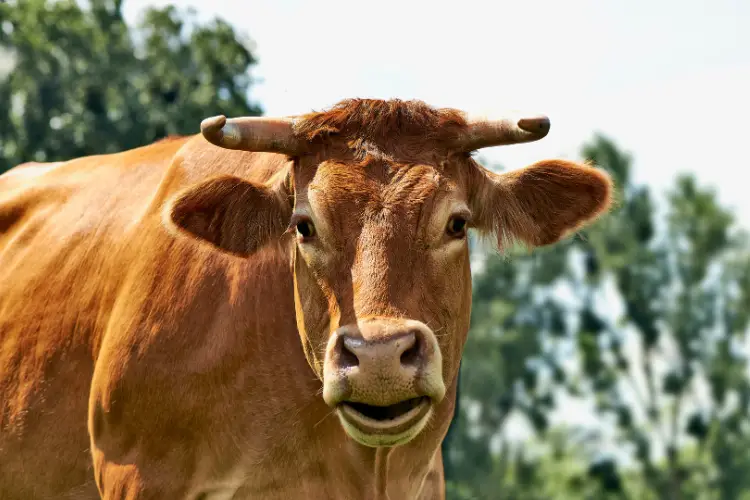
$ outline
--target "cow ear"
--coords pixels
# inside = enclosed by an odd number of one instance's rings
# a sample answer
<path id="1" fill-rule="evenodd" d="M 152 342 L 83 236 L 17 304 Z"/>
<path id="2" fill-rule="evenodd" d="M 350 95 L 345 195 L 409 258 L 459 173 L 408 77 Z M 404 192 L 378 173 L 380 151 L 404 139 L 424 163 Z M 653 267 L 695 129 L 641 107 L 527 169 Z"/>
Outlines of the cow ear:
<path id="1" fill-rule="evenodd" d="M 231 175 L 212 178 L 187 189 L 175 197 L 168 209 L 169 219 L 180 231 L 210 244 L 223 251 L 240 256 L 247 257 L 273 239 L 279 239 L 286 230 L 291 210 L 283 182 L 271 187 L 246 181 Z"/>
<path id="2" fill-rule="evenodd" d="M 489 188 L 485 199 L 493 205 L 482 210 L 490 217 L 485 217 L 485 228 L 496 233 L 500 247 L 508 240 L 519 240 L 530 246 L 542 246 L 554 243 L 593 220 L 610 208 L 613 182 L 605 172 L 590 166 L 564 160 L 545 160 L 522 169 L 501 174 L 488 173 Z"/>

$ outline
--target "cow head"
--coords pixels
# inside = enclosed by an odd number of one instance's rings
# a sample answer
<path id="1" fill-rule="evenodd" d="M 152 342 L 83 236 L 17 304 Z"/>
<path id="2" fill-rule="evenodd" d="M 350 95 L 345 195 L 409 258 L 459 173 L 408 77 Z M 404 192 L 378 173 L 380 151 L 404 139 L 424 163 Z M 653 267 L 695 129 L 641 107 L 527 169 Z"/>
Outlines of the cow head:
<path id="1" fill-rule="evenodd" d="M 352 100 L 341 103 L 329 111 L 286 119 L 216 117 L 203 121 L 203 136 L 218 147 L 288 154 L 289 166 L 264 186 L 233 177 L 213 178 L 180 194 L 171 207 L 171 218 L 179 227 L 225 251 L 246 257 L 267 243 L 288 236 L 293 262 L 297 326 L 309 365 L 323 383 L 323 398 L 336 412 L 349 436 L 368 446 L 392 446 L 408 442 L 422 430 L 455 382 L 469 325 L 471 302 L 471 279 L 466 231 L 473 229 L 496 236 L 500 245 L 515 239 L 533 247 L 554 243 L 609 208 L 611 184 L 607 176 L 595 168 L 562 160 L 546 160 L 510 173 L 496 174 L 478 165 L 469 154 L 480 147 L 534 141 L 547 135 L 550 122 L 544 117 L 494 120 L 472 119 L 453 109 L 433 109 L 419 102 Z"/>

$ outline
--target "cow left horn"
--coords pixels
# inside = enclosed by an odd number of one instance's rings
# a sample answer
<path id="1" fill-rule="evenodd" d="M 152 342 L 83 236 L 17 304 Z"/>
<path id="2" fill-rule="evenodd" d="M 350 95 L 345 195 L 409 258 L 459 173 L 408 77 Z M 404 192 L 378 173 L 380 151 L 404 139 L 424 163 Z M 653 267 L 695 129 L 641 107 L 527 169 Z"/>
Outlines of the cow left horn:
<path id="1" fill-rule="evenodd" d="M 486 147 L 514 144 L 536 141 L 545 137 L 550 129 L 550 121 L 548 117 L 541 115 L 536 116 L 532 115 L 528 116 L 522 115 L 516 118 L 505 117 L 498 119 L 491 119 L 483 117 L 474 117 L 466 116 L 467 130 L 457 138 L 456 148 L 465 151 L 470 151 Z"/>
<path id="2" fill-rule="evenodd" d="M 272 152 L 290 155 L 296 155 L 303 150 L 304 143 L 295 136 L 293 127 L 294 121 L 288 118 L 247 117 L 228 119 L 222 115 L 204 119 L 201 124 L 202 135 L 212 144 L 229 149 L 262 152 Z"/>

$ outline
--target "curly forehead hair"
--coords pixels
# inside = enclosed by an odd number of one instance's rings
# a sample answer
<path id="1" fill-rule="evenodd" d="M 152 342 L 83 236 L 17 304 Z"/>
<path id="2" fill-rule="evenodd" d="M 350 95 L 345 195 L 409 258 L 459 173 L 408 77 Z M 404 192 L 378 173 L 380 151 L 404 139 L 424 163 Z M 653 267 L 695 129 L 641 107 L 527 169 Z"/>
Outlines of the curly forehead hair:
<path id="1" fill-rule="evenodd" d="M 389 100 L 367 99 L 349 99 L 340 102 L 328 110 L 311 113 L 301 116 L 295 127 L 296 134 L 308 140 L 325 137 L 330 134 L 335 134 L 347 139 L 354 139 L 379 141 L 397 136 L 419 136 L 436 140 L 453 137 L 466 129 L 467 124 L 462 114 L 455 109 L 436 109 L 418 100 L 403 101 L 398 99 Z"/>

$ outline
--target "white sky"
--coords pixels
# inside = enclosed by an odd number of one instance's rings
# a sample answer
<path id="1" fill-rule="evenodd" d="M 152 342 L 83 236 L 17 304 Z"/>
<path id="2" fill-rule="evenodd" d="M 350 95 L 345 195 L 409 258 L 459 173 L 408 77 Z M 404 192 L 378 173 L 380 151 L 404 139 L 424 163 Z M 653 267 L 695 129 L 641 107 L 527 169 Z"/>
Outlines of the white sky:
<path id="1" fill-rule="evenodd" d="M 537 143 L 485 150 L 482 156 L 512 169 L 553 155 L 576 158 L 582 144 L 600 130 L 634 155 L 637 178 L 659 187 L 667 186 L 677 171 L 695 171 L 701 180 L 717 186 L 724 202 L 739 209 L 745 224 L 750 223 L 750 197 L 746 195 L 749 163 L 744 140 L 750 129 L 750 0 L 539 0 L 532 2 L 500 0 L 425 1 L 281 0 L 126 0 L 126 14 L 132 22 L 146 6 L 172 4 L 195 7 L 203 17 L 221 16 L 254 41 L 260 62 L 253 74 L 264 81 L 250 91 L 268 115 L 295 114 L 327 107 L 346 97 L 417 98 L 437 106 L 452 106 L 478 113 L 498 113 L 505 109 L 520 109 L 549 114 L 553 127 L 548 137 Z"/>
<path id="2" fill-rule="evenodd" d="M 263 81 L 252 89 L 252 98 L 260 103 L 268 115 L 296 114 L 327 107 L 346 97 L 417 98 L 436 106 L 452 106 L 476 113 L 494 114 L 506 109 L 521 109 L 548 114 L 553 122 L 549 136 L 538 143 L 484 150 L 481 156 L 514 169 L 550 156 L 577 157 L 582 144 L 601 131 L 634 156 L 637 179 L 664 189 L 679 171 L 695 171 L 701 180 L 717 187 L 724 202 L 737 209 L 745 225 L 750 228 L 749 159 L 744 136 L 750 133 L 750 0 L 543 0 L 379 1 L 366 3 L 349 0 L 186 0 L 127 0 L 124 7 L 131 23 L 146 6 L 178 5 L 195 7 L 202 17 L 222 17 L 254 41 L 260 62 L 253 74 Z M 568 422 L 593 417 L 586 405 L 567 407 Z"/>

